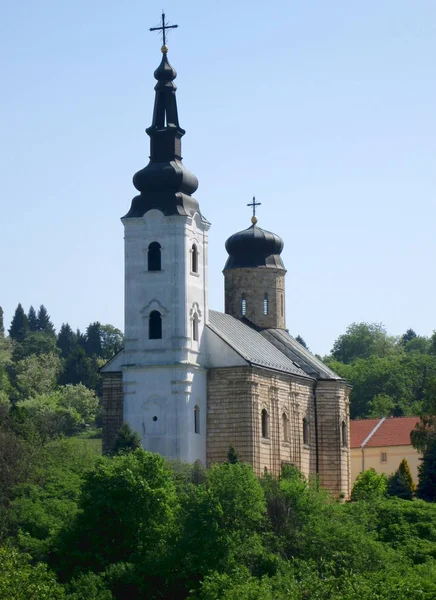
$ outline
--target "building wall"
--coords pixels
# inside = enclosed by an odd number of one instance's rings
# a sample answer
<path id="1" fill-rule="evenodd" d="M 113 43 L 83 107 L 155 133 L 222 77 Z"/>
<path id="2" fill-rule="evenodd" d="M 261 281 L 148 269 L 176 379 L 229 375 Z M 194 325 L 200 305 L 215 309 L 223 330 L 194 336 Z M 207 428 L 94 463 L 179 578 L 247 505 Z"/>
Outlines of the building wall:
<path id="1" fill-rule="evenodd" d="M 351 448 L 351 478 L 353 483 L 359 473 L 363 470 L 367 470 L 372 467 L 379 473 L 384 473 L 389 475 L 395 472 L 403 458 L 406 458 L 409 465 L 414 482 L 418 483 L 418 467 L 420 463 L 421 454 L 411 445 L 405 445 L 401 446 L 375 447 L 364 448 L 364 461 L 362 458 L 362 448 Z M 382 453 L 386 453 L 387 461 L 382 463 Z"/>
<path id="2" fill-rule="evenodd" d="M 266 267 L 257 267 L 255 268 L 237 268 L 224 271 L 225 283 L 225 312 L 240 320 L 242 313 L 242 293 L 246 297 L 246 318 L 259 327 L 266 328 L 285 328 L 285 270 Z M 266 292 L 268 296 L 268 312 L 264 315 L 264 298 Z"/>
<path id="3" fill-rule="evenodd" d="M 316 392 L 319 453 L 319 475 L 321 485 L 336 494 L 340 494 L 347 498 L 351 490 L 350 428 L 349 403 L 349 388 L 344 381 L 327 380 L 317 382 Z M 345 440 L 342 439 L 342 423 L 345 423 Z"/>
<path id="4" fill-rule="evenodd" d="M 207 464 L 225 461 L 230 444 L 234 446 L 241 460 L 252 464 L 256 474 L 260 475 L 267 471 L 278 476 L 282 463 L 293 463 L 307 476 L 315 472 L 316 467 L 315 454 L 315 426 L 313 396 L 312 390 L 314 382 L 301 380 L 290 376 L 277 374 L 267 370 L 248 367 L 215 368 L 208 371 Z M 267 439 L 262 437 L 262 412 L 264 408 L 268 414 L 269 430 Z M 303 445 L 303 417 L 308 419 L 309 429 L 309 444 Z M 287 416 L 289 427 L 289 439 L 284 440 L 283 413 Z"/>
<path id="5" fill-rule="evenodd" d="M 102 449 L 104 455 L 111 451 L 120 427 L 123 422 L 123 381 L 121 372 L 115 372 L 111 373 L 102 373 L 102 410 L 103 432 Z"/>
<path id="6" fill-rule="evenodd" d="M 124 394 L 124 419 L 141 437 L 143 447 L 172 459 L 179 459 L 185 462 L 206 461 L 206 372 L 203 366 L 207 363 L 205 327 L 208 315 L 207 284 L 207 256 L 209 224 L 198 213 L 193 217 L 177 215 L 165 216 L 158 210 L 150 210 L 142 218 L 128 218 L 123 220 L 125 228 L 125 339 L 123 372 Z M 153 241 L 161 246 L 161 270 L 148 271 L 148 248 Z M 162 317 L 162 339 L 149 339 L 149 314 L 158 310 Z M 197 270 L 192 269 L 192 250 L 194 243 L 197 251 Z M 194 408 L 199 412 L 199 433 L 194 432 Z M 196 340 L 193 334 L 193 319 L 198 323 Z"/>

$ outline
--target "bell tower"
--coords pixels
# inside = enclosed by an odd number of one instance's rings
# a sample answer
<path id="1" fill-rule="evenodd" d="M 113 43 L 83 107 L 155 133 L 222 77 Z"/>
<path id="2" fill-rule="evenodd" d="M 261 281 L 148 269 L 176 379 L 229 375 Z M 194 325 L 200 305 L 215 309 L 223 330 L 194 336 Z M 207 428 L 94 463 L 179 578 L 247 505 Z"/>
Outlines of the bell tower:
<path id="1" fill-rule="evenodd" d="M 284 246 L 283 241 L 278 235 L 262 229 L 257 225 L 258 221 L 255 212 L 260 203 L 256 203 L 253 197 L 253 202 L 247 205 L 253 207 L 252 225 L 247 229 L 234 234 L 227 240 L 225 245 L 229 256 L 223 271 L 225 282 L 225 312 L 238 319 L 245 318 L 258 328 L 274 328 L 285 329 L 285 277 L 286 271 L 280 255 Z"/>
<path id="2" fill-rule="evenodd" d="M 130 209 L 122 219 L 125 233 L 125 345 L 122 371 L 124 396 L 123 419 L 140 435 L 144 449 L 187 462 L 199 460 L 204 464 L 206 456 L 206 383 L 204 330 L 208 314 L 207 283 L 207 256 L 209 223 L 203 216 L 194 195 L 199 181 L 182 163 L 181 140 L 185 132 L 180 126 L 177 108 L 175 79 L 178 74 L 168 61 L 168 49 L 165 43 L 161 47 L 162 59 L 154 74 L 156 80 L 154 109 L 151 126 L 145 130 L 150 138 L 150 159 L 148 165 L 134 174 L 133 183 L 139 194 L 133 198 Z M 162 30 L 164 43 L 167 25 L 162 14 Z"/>

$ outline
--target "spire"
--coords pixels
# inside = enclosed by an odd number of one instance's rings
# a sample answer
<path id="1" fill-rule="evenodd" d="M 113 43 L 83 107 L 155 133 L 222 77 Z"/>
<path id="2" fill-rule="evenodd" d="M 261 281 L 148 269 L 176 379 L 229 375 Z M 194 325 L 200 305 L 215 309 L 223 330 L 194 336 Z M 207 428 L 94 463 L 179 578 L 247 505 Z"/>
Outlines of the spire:
<path id="1" fill-rule="evenodd" d="M 155 101 L 151 127 L 146 128 L 146 132 L 150 138 L 150 161 L 147 166 L 136 173 L 133 178 L 133 185 L 141 193 L 132 200 L 131 208 L 124 218 L 143 216 L 149 210 L 154 208 L 160 210 L 166 215 L 178 214 L 183 215 L 191 215 L 199 211 L 198 203 L 192 196 L 198 186 L 198 179 L 185 168 L 182 162 L 181 147 L 181 139 L 186 132 L 179 125 L 176 97 L 176 86 L 173 82 L 177 75 L 176 71 L 170 64 L 167 57 L 168 49 L 165 44 L 161 47 L 162 55 L 161 63 L 155 71 L 154 76 L 157 81 L 155 88 Z M 166 25 L 164 12 L 162 18 L 162 26 L 150 30 L 161 30 L 165 41 L 165 29 L 178 27 Z"/>

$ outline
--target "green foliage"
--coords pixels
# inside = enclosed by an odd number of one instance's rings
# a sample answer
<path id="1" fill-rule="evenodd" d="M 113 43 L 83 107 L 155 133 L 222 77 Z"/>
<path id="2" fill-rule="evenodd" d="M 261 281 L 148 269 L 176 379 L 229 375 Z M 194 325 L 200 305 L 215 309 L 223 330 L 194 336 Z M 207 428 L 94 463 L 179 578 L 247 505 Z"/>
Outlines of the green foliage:
<path id="1" fill-rule="evenodd" d="M 418 474 L 419 480 L 416 492 L 416 495 L 423 500 L 430 502 L 436 502 L 436 438 L 431 438 L 426 447 L 422 458 L 422 462 L 418 469 Z"/>
<path id="2" fill-rule="evenodd" d="M 123 423 L 121 427 L 115 440 L 114 445 L 112 451 L 113 454 L 121 454 L 131 452 L 133 452 L 141 447 L 141 439 L 138 433 L 133 431 L 127 423 Z"/>
<path id="3" fill-rule="evenodd" d="M 351 501 L 369 501 L 373 502 L 384 497 L 387 491 L 387 478 L 383 473 L 379 474 L 372 468 L 360 473 L 357 477 L 353 486 L 351 494 Z"/>
<path id="4" fill-rule="evenodd" d="M 11 338 L 19 342 L 23 340 L 28 331 L 29 327 L 28 319 L 21 304 L 18 304 L 13 317 L 9 330 L 9 334 Z"/>
<path id="5" fill-rule="evenodd" d="M 85 349 L 88 356 L 93 356 L 102 357 L 101 328 L 101 324 L 98 322 L 94 322 L 87 327 L 86 334 Z"/>
<path id="6" fill-rule="evenodd" d="M 333 346 L 332 354 L 332 358 L 345 364 L 349 364 L 359 358 L 364 359 L 374 356 L 383 357 L 387 356 L 394 348 L 394 340 L 388 337 L 385 329 L 382 324 L 376 323 L 354 323 L 347 328 L 346 333 L 340 336 Z"/>
<path id="7" fill-rule="evenodd" d="M 105 360 L 109 360 L 117 353 L 122 349 L 124 342 L 124 337 L 121 331 L 113 326 L 109 324 L 105 324 L 100 326 L 101 340 L 102 352 L 102 356 Z"/>
<path id="8" fill-rule="evenodd" d="M 65 597 L 63 588 L 58 584 L 54 575 L 47 569 L 47 565 L 40 563 L 32 565 L 30 561 L 30 557 L 24 554 L 20 554 L 17 550 L 9 546 L 0 547 L 0 598 L 11 600 L 27 600 L 31 599 L 44 600 L 57 600 Z"/>
<path id="9" fill-rule="evenodd" d="M 33 306 L 30 306 L 29 310 L 28 315 L 27 314 L 29 327 L 30 332 L 36 332 L 39 330 L 37 314 Z"/>
<path id="10" fill-rule="evenodd" d="M 0 305 L 0 338 L 3 338 L 5 334 L 4 321 L 4 312 L 2 307 Z"/>
<path id="11" fill-rule="evenodd" d="M 74 350 L 77 346 L 78 343 L 76 334 L 73 331 L 68 323 L 63 323 L 59 331 L 57 338 L 57 345 L 60 350 L 62 358 L 67 358 Z"/>
<path id="12" fill-rule="evenodd" d="M 20 398 L 28 398 L 33 395 L 38 394 L 46 394 L 54 389 L 61 367 L 60 361 L 57 355 L 53 354 L 45 354 L 37 355 L 33 354 L 21 360 L 16 365 L 16 384 Z"/>
<path id="13" fill-rule="evenodd" d="M 51 336 L 55 336 L 55 330 L 54 326 L 49 317 L 47 310 L 44 305 L 41 305 L 38 311 L 37 316 L 37 330 Z"/>
<path id="14" fill-rule="evenodd" d="M 407 500 L 412 500 L 415 490 L 415 486 L 407 460 L 403 458 L 396 472 L 389 478 L 388 485 L 388 495 L 395 496 Z"/>
<path id="15" fill-rule="evenodd" d="M 227 461 L 231 464 L 235 464 L 240 461 L 237 453 L 233 445 L 232 444 L 229 448 L 227 455 Z"/>

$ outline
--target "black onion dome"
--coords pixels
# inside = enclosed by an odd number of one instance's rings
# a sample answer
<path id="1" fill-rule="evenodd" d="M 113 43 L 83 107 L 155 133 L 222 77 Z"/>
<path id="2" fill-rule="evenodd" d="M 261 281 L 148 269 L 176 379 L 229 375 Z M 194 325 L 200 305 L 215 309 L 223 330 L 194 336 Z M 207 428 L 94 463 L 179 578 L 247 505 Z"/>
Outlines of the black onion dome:
<path id="1" fill-rule="evenodd" d="M 229 255 L 224 269 L 262 267 L 285 269 L 280 255 L 284 246 L 283 240 L 277 235 L 263 229 L 254 224 L 247 229 L 234 234 L 227 240 L 225 246 Z"/>
<path id="2" fill-rule="evenodd" d="M 177 73 L 175 69 L 171 65 L 168 60 L 166 53 L 163 53 L 162 59 L 160 64 L 158 68 L 154 72 L 154 78 L 159 81 L 173 81 L 177 77 Z"/>

